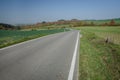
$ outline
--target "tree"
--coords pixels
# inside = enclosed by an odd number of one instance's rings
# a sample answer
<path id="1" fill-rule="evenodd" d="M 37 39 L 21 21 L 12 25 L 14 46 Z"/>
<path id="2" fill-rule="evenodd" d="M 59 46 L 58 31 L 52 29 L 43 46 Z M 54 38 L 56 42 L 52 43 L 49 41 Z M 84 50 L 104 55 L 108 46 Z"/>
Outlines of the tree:
<path id="1" fill-rule="evenodd" d="M 64 21 L 62 22 L 66 21 L 64 19 L 61 19 L 57 21 L 59 22 Z"/>
<path id="2" fill-rule="evenodd" d="M 44 21 L 41 23 L 44 24 L 48 22 Z"/>
<path id="3" fill-rule="evenodd" d="M 104 26 L 106 26 L 110 25 L 106 22 L 100 25 Z"/>
<path id="4" fill-rule="evenodd" d="M 15 27 L 18 29 L 16 30 L 21 30 L 21 27 L 19 26 Z"/>
<path id="5" fill-rule="evenodd" d="M 91 22 L 90 25 L 93 26 L 94 26 L 94 22 Z"/>
<path id="6" fill-rule="evenodd" d="M 112 19 L 109 24 L 111 26 L 115 25 L 115 21 Z"/>

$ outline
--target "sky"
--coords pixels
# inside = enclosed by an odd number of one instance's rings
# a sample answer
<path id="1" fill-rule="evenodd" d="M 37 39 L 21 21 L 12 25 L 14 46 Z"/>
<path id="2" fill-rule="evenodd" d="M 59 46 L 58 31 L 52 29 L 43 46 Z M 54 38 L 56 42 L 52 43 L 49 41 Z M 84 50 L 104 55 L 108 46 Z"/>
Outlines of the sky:
<path id="1" fill-rule="evenodd" d="M 0 0 L 0 23 L 18 24 L 31 24 L 44 21 L 56 21 L 62 19 L 68 20 L 73 19 L 85 20 L 86 19 L 105 19 L 120 18 L 120 0 Z"/>

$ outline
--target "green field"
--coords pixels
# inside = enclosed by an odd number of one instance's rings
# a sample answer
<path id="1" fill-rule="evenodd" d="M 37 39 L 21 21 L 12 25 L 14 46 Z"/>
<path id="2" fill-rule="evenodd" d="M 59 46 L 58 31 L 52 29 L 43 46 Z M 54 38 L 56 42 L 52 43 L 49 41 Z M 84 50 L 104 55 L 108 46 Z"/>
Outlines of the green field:
<path id="1" fill-rule="evenodd" d="M 83 29 L 89 32 L 94 32 L 95 34 L 96 35 L 102 38 L 110 40 L 108 41 L 116 44 L 120 44 L 120 27 L 88 27 Z M 83 28 L 82 26 L 81 30 Z"/>
<path id="2" fill-rule="evenodd" d="M 120 38 L 120 27 L 77 27 L 76 29 L 80 30 L 82 35 L 82 38 L 80 40 L 80 49 L 79 72 L 79 80 L 119 80 L 120 78 L 120 42 L 119 44 Z M 106 43 L 106 37 L 110 37 L 116 39 L 115 41 L 110 40 L 110 41 Z"/>
<path id="3" fill-rule="evenodd" d="M 11 45 L 17 43 L 21 42 L 35 38 L 47 35 L 55 33 L 62 32 L 65 30 L 63 29 L 53 29 L 51 30 L 30 30 L 26 31 L 28 30 L 23 31 L 17 30 L 0 30 L 0 48 Z"/>

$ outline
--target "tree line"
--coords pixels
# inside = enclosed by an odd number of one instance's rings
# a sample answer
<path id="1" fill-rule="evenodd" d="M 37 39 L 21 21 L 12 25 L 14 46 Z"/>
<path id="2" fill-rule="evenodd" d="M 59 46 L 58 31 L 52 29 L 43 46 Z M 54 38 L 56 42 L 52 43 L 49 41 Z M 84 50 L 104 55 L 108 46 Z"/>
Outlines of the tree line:
<path id="1" fill-rule="evenodd" d="M 114 19 L 105 21 L 95 20 L 76 20 L 78 19 L 66 20 L 62 19 L 54 22 L 47 22 L 45 21 L 30 25 L 20 26 L 16 26 L 8 24 L 2 23 L 0 23 L 0 29 L 5 30 L 15 30 L 26 29 L 41 28 L 48 26 L 52 26 L 53 25 L 57 27 L 61 25 L 69 25 L 69 27 L 73 27 L 88 26 L 120 26 L 120 19 L 118 24 L 117 22 L 116 24 L 116 21 Z"/>

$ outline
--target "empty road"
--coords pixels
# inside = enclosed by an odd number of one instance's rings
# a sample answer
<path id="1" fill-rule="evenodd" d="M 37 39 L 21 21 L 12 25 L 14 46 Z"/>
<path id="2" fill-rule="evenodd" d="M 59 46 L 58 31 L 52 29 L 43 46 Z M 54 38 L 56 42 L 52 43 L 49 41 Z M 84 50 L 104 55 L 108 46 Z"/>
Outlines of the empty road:
<path id="1" fill-rule="evenodd" d="M 78 60 L 79 36 L 79 32 L 75 30 L 72 31 L 64 32 L 50 35 L 39 38 L 25 42 L 19 44 L 4 48 L 0 49 L 0 80 L 76 80 L 78 76 L 77 72 L 78 64 L 77 66 L 78 61 L 76 60 Z"/>

